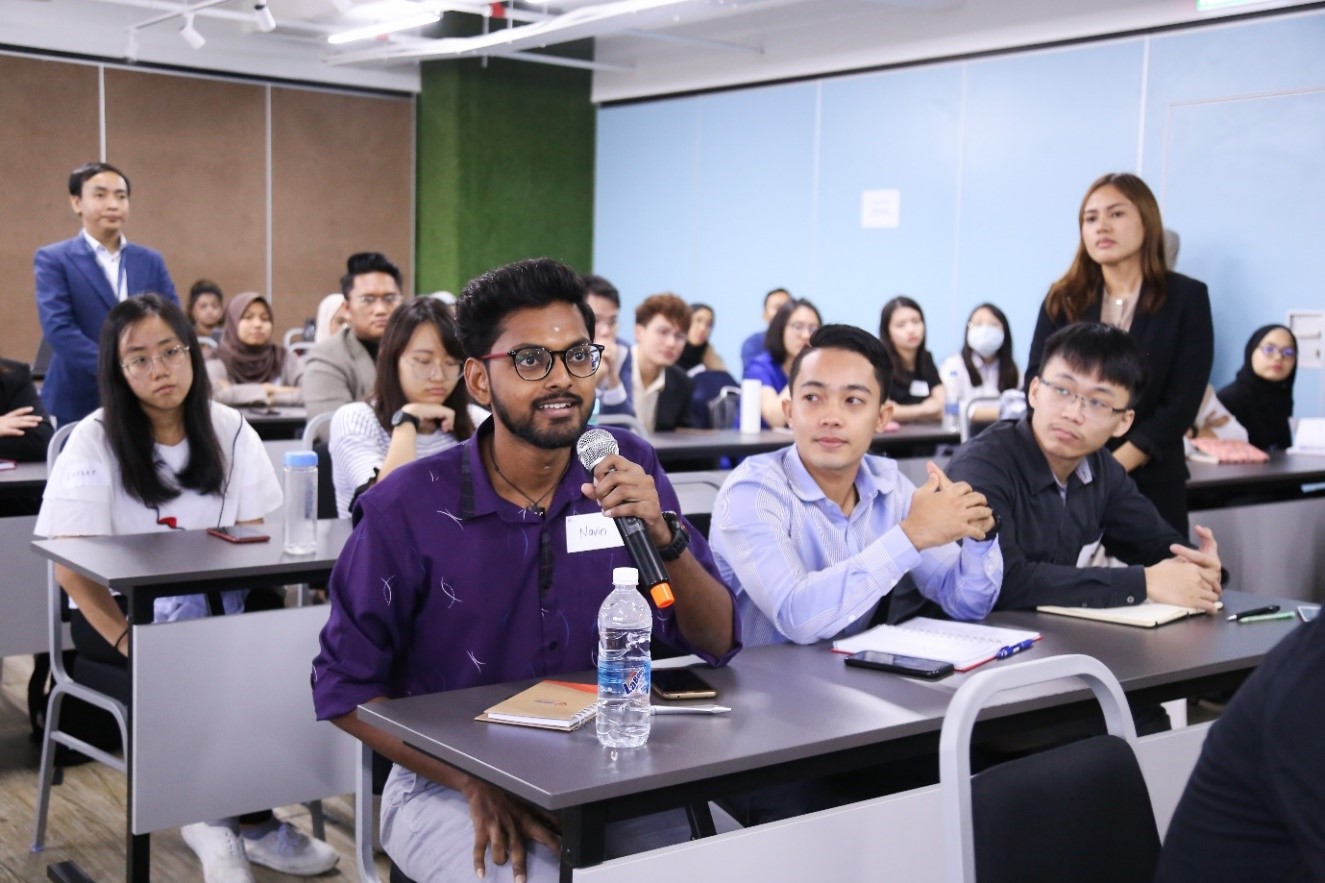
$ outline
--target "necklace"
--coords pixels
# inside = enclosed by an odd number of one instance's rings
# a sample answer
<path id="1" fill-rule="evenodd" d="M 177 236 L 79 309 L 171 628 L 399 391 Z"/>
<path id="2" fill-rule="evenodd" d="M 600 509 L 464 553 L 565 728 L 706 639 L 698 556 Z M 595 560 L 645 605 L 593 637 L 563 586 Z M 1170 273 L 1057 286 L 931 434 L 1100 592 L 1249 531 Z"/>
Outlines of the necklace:
<path id="1" fill-rule="evenodd" d="M 526 509 L 541 519 L 546 513 L 546 508 L 541 504 L 543 500 L 549 497 L 560 483 L 569 468 L 569 459 L 560 478 L 536 499 L 532 497 L 508 478 L 501 470 L 496 458 L 494 445 L 489 445 L 489 452 L 495 472 L 506 484 L 527 501 L 528 505 Z"/>

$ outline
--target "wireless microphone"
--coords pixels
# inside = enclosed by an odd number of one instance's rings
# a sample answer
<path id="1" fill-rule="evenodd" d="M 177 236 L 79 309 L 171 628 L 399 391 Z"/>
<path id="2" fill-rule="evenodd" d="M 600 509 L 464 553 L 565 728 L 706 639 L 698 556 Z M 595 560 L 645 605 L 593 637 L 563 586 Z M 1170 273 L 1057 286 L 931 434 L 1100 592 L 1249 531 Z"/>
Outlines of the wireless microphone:
<path id="1" fill-rule="evenodd" d="M 649 589 L 651 597 L 658 608 L 666 608 L 673 604 L 674 600 L 667 573 L 657 550 L 649 540 L 644 522 L 636 516 L 621 516 L 613 518 L 631 558 L 639 573 L 641 584 Z M 619 453 L 619 446 L 615 438 L 608 432 L 600 428 L 594 428 L 585 432 L 577 441 L 577 456 L 584 467 L 592 475 L 595 466 L 607 457 Z"/>

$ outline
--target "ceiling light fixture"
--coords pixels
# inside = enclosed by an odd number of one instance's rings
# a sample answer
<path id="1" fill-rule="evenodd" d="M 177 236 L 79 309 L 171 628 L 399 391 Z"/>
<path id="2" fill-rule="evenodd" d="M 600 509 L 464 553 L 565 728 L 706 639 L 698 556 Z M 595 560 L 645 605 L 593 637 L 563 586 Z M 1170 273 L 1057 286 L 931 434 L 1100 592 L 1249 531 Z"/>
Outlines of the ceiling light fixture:
<path id="1" fill-rule="evenodd" d="M 260 0 L 254 6 L 254 15 L 258 30 L 265 33 L 269 33 L 275 30 L 276 26 L 276 22 L 267 4 L 266 0 Z"/>
<path id="2" fill-rule="evenodd" d="M 201 49 L 205 45 L 206 40 L 203 36 L 194 26 L 193 21 L 194 21 L 192 13 L 185 15 L 185 22 L 184 26 L 180 28 L 179 33 L 188 45 L 195 50 Z"/>
<path id="3" fill-rule="evenodd" d="M 376 24 L 352 29 L 333 34 L 328 37 L 328 42 L 332 44 L 340 44 L 379 37 L 391 33 L 425 26 L 437 22 L 441 17 L 441 12 L 430 11 L 402 18 L 380 22 Z"/>

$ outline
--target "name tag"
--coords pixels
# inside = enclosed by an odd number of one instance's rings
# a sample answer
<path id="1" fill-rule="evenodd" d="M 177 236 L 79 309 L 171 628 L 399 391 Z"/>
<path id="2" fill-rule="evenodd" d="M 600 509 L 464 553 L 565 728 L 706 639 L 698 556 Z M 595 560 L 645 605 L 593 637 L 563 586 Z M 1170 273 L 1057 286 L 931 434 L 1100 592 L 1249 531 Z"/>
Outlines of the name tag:
<path id="1" fill-rule="evenodd" d="M 927 398 L 930 394 L 930 385 L 925 381 L 920 379 L 916 379 L 911 382 L 909 391 L 912 396 Z"/>
<path id="2" fill-rule="evenodd" d="M 624 546 L 620 533 L 611 519 L 600 512 L 568 516 L 566 520 L 567 538 L 567 552 L 572 553 L 620 547 Z"/>
<path id="3" fill-rule="evenodd" d="M 78 461 L 71 460 L 60 462 L 57 466 L 57 472 L 60 482 L 67 488 L 91 487 L 109 487 L 111 483 L 110 476 L 100 461 L 92 460 L 86 460 Z"/>

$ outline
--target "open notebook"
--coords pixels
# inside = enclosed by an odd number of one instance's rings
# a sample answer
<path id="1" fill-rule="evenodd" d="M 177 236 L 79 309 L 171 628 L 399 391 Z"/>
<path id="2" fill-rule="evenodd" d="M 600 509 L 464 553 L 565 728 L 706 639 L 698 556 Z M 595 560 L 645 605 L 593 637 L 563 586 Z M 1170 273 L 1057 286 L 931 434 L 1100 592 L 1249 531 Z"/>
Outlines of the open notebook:
<path id="1" fill-rule="evenodd" d="M 918 617 L 897 625 L 881 625 L 857 635 L 833 642 L 833 651 L 850 654 L 870 650 L 951 663 L 957 671 L 966 671 L 996 658 L 1001 649 L 1042 638 L 1038 632 Z"/>
<path id="2" fill-rule="evenodd" d="M 1139 627 L 1153 628 L 1191 616 L 1203 614 L 1202 610 L 1175 605 L 1158 603 L 1147 600 L 1139 604 L 1105 608 L 1070 607 L 1064 606 L 1041 606 L 1036 608 L 1040 612 Z M 1222 602 L 1218 602 L 1216 607 L 1222 609 Z"/>

